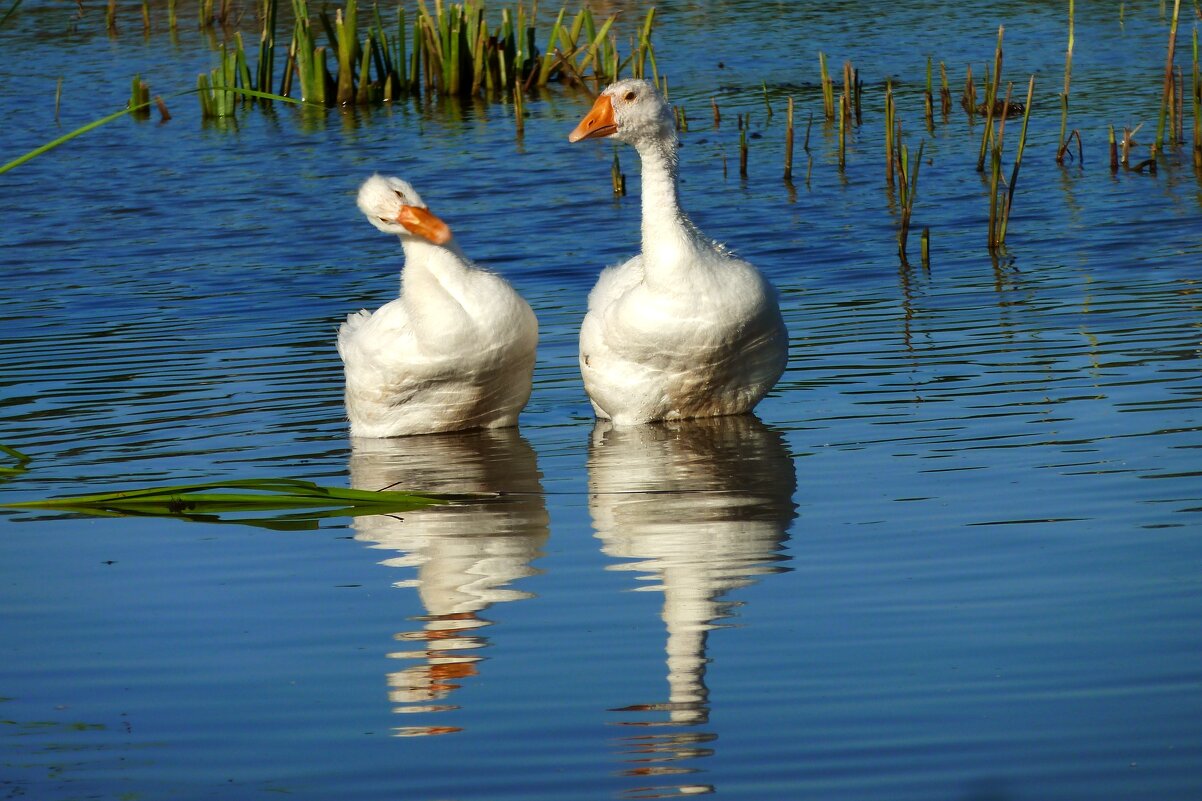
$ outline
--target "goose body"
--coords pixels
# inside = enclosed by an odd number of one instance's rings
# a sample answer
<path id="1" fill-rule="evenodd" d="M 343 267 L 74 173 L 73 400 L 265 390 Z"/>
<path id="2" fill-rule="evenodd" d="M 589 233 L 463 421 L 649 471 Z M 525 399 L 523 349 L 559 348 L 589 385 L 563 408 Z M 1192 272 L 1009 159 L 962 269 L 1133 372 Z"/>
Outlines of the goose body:
<path id="1" fill-rule="evenodd" d="M 678 204 L 676 136 L 670 108 L 653 84 L 640 80 L 623 80 L 608 87 L 569 138 L 572 142 L 610 136 L 635 146 L 642 163 L 642 252 L 623 264 L 604 269 L 589 297 L 587 313 L 581 325 L 579 358 L 584 384 L 597 416 L 621 424 L 739 414 L 750 411 L 777 382 L 787 362 L 788 338 L 774 289 L 757 269 L 702 235 Z"/>
<path id="2" fill-rule="evenodd" d="M 399 296 L 372 313 L 365 310 L 349 315 L 339 332 L 337 345 L 346 373 L 345 401 L 352 437 L 389 437 L 477 428 L 516 426 L 518 414 L 529 399 L 537 339 L 537 322 L 531 308 L 503 278 L 471 263 L 455 243 L 447 226 L 429 211 L 413 188 L 403 180 L 375 175 L 362 184 L 357 205 L 377 229 L 399 235 L 405 259 Z"/>

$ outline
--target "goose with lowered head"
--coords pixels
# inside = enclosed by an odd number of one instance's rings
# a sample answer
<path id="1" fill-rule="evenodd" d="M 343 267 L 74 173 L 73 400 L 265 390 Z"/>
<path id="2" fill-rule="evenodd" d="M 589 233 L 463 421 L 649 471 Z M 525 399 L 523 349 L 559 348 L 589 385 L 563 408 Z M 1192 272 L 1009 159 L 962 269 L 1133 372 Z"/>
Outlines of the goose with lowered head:
<path id="1" fill-rule="evenodd" d="M 471 263 L 457 245 L 448 226 L 431 211 L 409 184 L 398 178 L 373 175 L 359 188 L 358 207 L 377 229 L 399 236 L 404 256 L 400 295 L 373 313 L 363 310 L 349 315 L 339 332 L 337 346 L 345 367 L 345 401 L 352 437 L 390 437 L 477 428 L 513 427 L 529 398 L 538 333 L 536 319 L 530 307 L 503 278 Z"/>
<path id="2" fill-rule="evenodd" d="M 588 298 L 588 310 L 581 327 L 579 357 L 584 383 L 597 415 L 620 424 L 738 414 L 750 411 L 775 384 L 786 366 L 789 342 L 774 289 L 758 270 L 703 235 L 680 207 L 677 189 L 677 140 L 671 107 L 651 82 L 633 79 L 611 84 L 568 138 L 572 142 L 608 136 L 635 146 L 642 163 L 642 252 L 623 264 L 604 269 Z"/>

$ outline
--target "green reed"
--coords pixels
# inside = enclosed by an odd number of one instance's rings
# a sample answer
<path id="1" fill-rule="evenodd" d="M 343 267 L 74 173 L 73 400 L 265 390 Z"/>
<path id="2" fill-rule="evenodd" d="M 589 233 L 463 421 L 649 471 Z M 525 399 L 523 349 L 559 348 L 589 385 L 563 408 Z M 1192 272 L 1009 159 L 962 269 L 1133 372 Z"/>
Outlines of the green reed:
<path id="1" fill-rule="evenodd" d="M 1173 77 L 1176 40 L 1180 6 L 1180 0 L 1174 0 L 1174 7 L 1170 27 L 1162 96 L 1154 145 L 1154 157 L 1162 154 L 1165 138 L 1166 117 L 1168 122 L 1170 143 L 1174 143 L 1176 129 L 1174 125 L 1176 100 L 1175 82 Z"/>
<path id="2" fill-rule="evenodd" d="M 945 62 L 940 61 L 940 71 L 941 87 L 940 91 L 941 103 L 941 112 L 945 122 L 952 109 L 952 99 Z"/>
<path id="3" fill-rule="evenodd" d="M 134 75 L 131 84 L 131 92 L 127 107 L 135 118 L 148 118 L 150 114 L 150 97 L 149 86 L 142 80 L 140 75 Z"/>
<path id="4" fill-rule="evenodd" d="M 1028 92 L 1024 109 L 1022 125 L 1014 162 L 1007 187 L 1005 200 L 1001 215 L 1000 224 L 996 240 L 996 247 L 1004 247 L 1008 223 L 1013 204 L 1015 189 L 1025 147 L 1030 112 L 1033 100 L 1033 93 L 1036 76 L 1032 75 L 1029 80 Z M 1077 136 L 1080 145 L 1080 134 L 1074 131 Z"/>
<path id="5" fill-rule="evenodd" d="M 985 125 L 983 130 L 977 167 L 978 172 L 983 172 L 985 168 L 985 162 L 994 128 L 993 124 L 997 103 L 1003 60 L 1003 43 L 1004 26 L 999 26 L 992 81 L 989 80 L 989 74 L 987 69 L 985 108 Z M 1003 121 L 1008 114 L 1009 102 L 1008 96 L 1006 101 L 1002 106 Z"/>
<path id="6" fill-rule="evenodd" d="M 492 498 L 488 495 L 462 495 L 424 494 L 387 490 L 373 491 L 321 486 L 312 482 L 293 479 L 236 480 L 147 488 L 41 500 L 2 503 L 5 508 L 51 510 L 110 517 L 131 516 L 171 517 L 199 522 L 242 524 L 278 530 L 318 529 L 322 518 L 376 514 L 395 514 L 458 501 L 484 502 Z M 254 517 L 225 518 L 220 515 L 250 512 Z M 287 515 L 263 516 L 268 512 L 290 511 Z"/>
<path id="7" fill-rule="evenodd" d="M 886 161 L 886 175 L 889 186 L 895 186 L 895 154 L 894 133 L 896 122 L 896 109 L 891 80 L 887 79 L 885 95 L 885 139 Z"/>
<path id="8" fill-rule="evenodd" d="M 915 159 L 911 165 L 907 146 L 902 142 L 900 122 L 896 132 L 897 151 L 896 156 L 901 211 L 897 236 L 899 257 L 903 263 L 907 263 L 907 244 L 914 203 L 917 195 L 918 181 L 925 141 L 921 142 Z"/>

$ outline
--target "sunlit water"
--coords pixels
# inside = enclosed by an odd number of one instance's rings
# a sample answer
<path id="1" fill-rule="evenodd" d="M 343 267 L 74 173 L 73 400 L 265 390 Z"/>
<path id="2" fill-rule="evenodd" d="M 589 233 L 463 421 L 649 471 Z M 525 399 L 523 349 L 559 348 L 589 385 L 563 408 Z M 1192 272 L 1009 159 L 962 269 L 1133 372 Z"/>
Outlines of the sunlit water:
<path id="1" fill-rule="evenodd" d="M 1152 140 L 1167 26 L 1157 3 L 1078 9 L 1071 124 L 1084 136 L 1085 163 L 1054 166 L 1065 41 L 1063 10 L 1043 4 L 902 4 L 802 10 L 789 3 L 661 3 L 658 60 L 691 121 L 682 152 L 684 203 L 701 227 L 762 268 L 779 288 L 793 343 L 788 373 L 754 418 L 618 429 L 594 423 L 574 360 L 585 296 L 600 268 L 636 252 L 639 216 L 635 154 L 619 149 L 632 196 L 612 200 L 609 144 L 565 142 L 588 98 L 559 89 L 529 103 L 525 138 L 514 139 L 511 107 L 403 105 L 364 113 L 244 112 L 235 124 L 202 124 L 188 88 L 216 57 L 192 30 L 143 38 L 134 4 L 118 39 L 105 36 L 101 9 L 29 2 L 0 32 L 1 161 L 55 137 L 54 84 L 63 75 L 62 131 L 121 107 L 134 71 L 170 100 L 171 122 L 120 120 L 0 177 L 0 440 L 34 456 L 29 471 L 0 484 L 0 501 L 222 478 L 289 476 L 349 487 L 506 492 L 498 502 L 326 522 L 320 530 L 296 533 L 189 521 L 4 513 L 0 547 L 0 798 L 585 799 L 715 793 L 733 799 L 1194 799 L 1202 796 L 1202 294 L 1202 185 L 1182 149 L 1151 175 L 1107 169 L 1105 127 L 1143 124 L 1140 154 Z M 359 181 L 376 170 L 410 179 L 474 258 L 506 274 L 534 306 L 542 330 L 534 393 L 519 430 L 362 443 L 347 441 L 334 333 L 343 315 L 394 297 L 400 248 L 363 221 L 352 200 Z M 957 98 L 967 62 L 983 75 L 1000 23 L 1007 26 L 1006 76 L 1020 93 L 1036 71 L 1037 97 L 1005 255 L 994 261 L 985 248 L 987 192 L 975 168 L 980 131 L 958 110 L 927 132 L 920 113 L 927 54 L 946 62 Z M 884 77 L 895 78 L 907 144 L 926 140 L 908 269 L 895 256 L 896 201 L 885 188 L 880 101 Z M 866 83 L 865 112 L 841 174 L 816 83 L 820 48 L 836 69 L 851 57 Z M 799 101 L 795 186 L 780 182 L 784 97 Z M 750 178 L 738 179 L 736 114 L 751 113 Z M 931 227 L 931 268 L 919 267 L 917 231 Z M 812 111 L 811 160 L 799 144 Z M 1019 124 L 1007 124 L 1007 170 Z"/>

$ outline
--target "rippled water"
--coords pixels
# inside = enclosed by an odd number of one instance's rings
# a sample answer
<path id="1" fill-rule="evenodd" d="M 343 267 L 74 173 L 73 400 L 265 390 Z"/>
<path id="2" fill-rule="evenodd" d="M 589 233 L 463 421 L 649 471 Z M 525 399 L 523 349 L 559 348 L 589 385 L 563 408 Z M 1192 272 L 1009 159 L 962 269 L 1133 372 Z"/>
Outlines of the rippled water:
<path id="1" fill-rule="evenodd" d="M 789 3 L 661 3 L 658 58 L 691 122 L 682 151 L 684 203 L 701 227 L 762 268 L 779 287 L 792 342 L 789 372 L 752 417 L 617 430 L 594 422 L 575 365 L 575 336 L 596 271 L 636 251 L 639 219 L 634 152 L 619 151 L 633 196 L 611 199 L 609 145 L 565 143 L 588 99 L 559 89 L 529 103 L 525 138 L 514 140 L 510 107 L 404 104 L 363 113 L 245 112 L 235 124 L 201 124 L 193 97 L 171 99 L 171 122 L 120 120 L 0 177 L 0 440 L 34 456 L 29 471 L 0 484 L 0 501 L 233 477 L 288 476 L 353 487 L 506 492 L 500 502 L 331 521 L 309 533 L 169 520 L 0 512 L 0 798 L 115 798 L 580 799 L 716 793 L 731 798 L 1193 799 L 1202 795 L 1202 480 L 1202 272 L 1202 178 L 1175 152 L 1154 176 L 1106 169 L 1105 125 L 1154 124 L 1167 25 L 1157 4 L 1078 8 L 1071 126 L 1082 129 L 1086 163 L 1054 166 L 1064 46 L 1063 10 L 1042 4 L 894 4 L 865 21 L 862 6 L 799 8 Z M 411 179 L 473 257 L 505 273 L 532 303 L 542 327 L 535 391 L 518 430 L 352 444 L 345 435 L 334 331 L 343 315 L 395 295 L 398 245 L 364 223 L 352 200 L 359 181 L 376 169 Z M 0 32 L 1 161 L 54 137 L 54 88 L 62 75 L 64 131 L 121 106 L 133 71 L 164 95 L 190 87 L 215 56 L 193 31 L 142 38 L 132 4 L 120 38 L 105 37 L 100 9 L 29 3 Z M 947 63 L 957 95 L 966 62 L 983 74 L 1000 23 L 1007 25 L 1007 80 L 1040 82 L 1005 256 L 992 260 L 984 246 L 987 192 L 974 168 L 980 132 L 957 112 L 927 132 L 919 109 L 927 53 Z M 852 57 L 866 83 L 865 119 L 839 172 L 833 131 L 816 120 L 793 188 L 779 181 L 784 96 L 820 117 L 816 50 L 838 65 Z M 885 76 L 895 78 L 908 143 L 927 139 L 914 226 L 931 228 L 932 268 L 898 267 L 894 201 L 884 187 L 879 98 Z M 750 178 L 738 179 L 736 113 L 751 113 Z M 724 110 L 715 131 L 709 98 Z"/>

